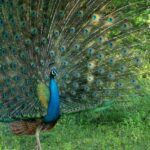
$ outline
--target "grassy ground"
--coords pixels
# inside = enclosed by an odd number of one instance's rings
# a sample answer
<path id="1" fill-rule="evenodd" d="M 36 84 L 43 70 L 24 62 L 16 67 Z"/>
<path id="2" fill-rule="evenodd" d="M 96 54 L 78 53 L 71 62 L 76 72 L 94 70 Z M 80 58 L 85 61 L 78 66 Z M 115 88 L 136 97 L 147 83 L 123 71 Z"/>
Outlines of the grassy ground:
<path id="1" fill-rule="evenodd" d="M 46 133 L 42 133 L 41 139 L 43 150 L 103 150 L 146 150 L 150 149 L 150 119 L 148 114 L 146 120 L 142 119 L 146 116 L 150 105 L 150 98 L 148 95 L 141 97 L 137 97 L 133 99 L 129 98 L 128 107 L 124 107 L 117 104 L 112 108 L 99 113 L 93 112 L 84 112 L 76 114 L 69 115 L 63 116 L 55 127 L 51 132 Z M 34 149 L 35 144 L 35 140 L 34 136 L 29 136 L 17 137 L 10 134 L 6 131 L 8 127 L 1 125 L 0 140 L 0 150 L 30 150 Z"/>

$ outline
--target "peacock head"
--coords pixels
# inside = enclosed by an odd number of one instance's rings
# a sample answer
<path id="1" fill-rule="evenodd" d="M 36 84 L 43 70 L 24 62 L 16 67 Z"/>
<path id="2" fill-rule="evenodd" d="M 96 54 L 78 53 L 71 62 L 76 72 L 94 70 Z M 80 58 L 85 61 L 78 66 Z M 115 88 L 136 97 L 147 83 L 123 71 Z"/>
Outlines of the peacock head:
<path id="1" fill-rule="evenodd" d="M 50 71 L 50 78 L 54 78 L 58 73 L 57 74 L 57 69 L 54 67 L 52 67 Z"/>

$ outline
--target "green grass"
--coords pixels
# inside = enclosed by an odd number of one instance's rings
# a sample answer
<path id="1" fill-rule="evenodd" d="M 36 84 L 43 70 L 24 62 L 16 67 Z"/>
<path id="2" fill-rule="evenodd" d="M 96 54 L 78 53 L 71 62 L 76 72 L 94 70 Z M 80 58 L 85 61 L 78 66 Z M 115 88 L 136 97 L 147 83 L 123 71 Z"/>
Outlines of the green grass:
<path id="1" fill-rule="evenodd" d="M 99 113 L 93 112 L 84 112 L 76 114 L 68 115 L 63 116 L 59 121 L 55 128 L 49 132 L 41 134 L 41 139 L 43 150 L 104 150 L 146 150 L 150 149 L 150 120 L 149 116 L 144 120 L 149 108 L 150 104 L 150 98 L 147 94 L 147 96 L 139 97 L 133 98 L 135 99 L 128 98 L 129 101 L 125 107 L 122 106 L 122 103 L 114 105 L 112 108 Z M 1 125 L 0 140 L 0 150 L 30 150 L 34 149 L 35 145 L 35 140 L 34 136 L 26 136 L 18 137 L 10 134 L 7 130 L 7 126 Z"/>

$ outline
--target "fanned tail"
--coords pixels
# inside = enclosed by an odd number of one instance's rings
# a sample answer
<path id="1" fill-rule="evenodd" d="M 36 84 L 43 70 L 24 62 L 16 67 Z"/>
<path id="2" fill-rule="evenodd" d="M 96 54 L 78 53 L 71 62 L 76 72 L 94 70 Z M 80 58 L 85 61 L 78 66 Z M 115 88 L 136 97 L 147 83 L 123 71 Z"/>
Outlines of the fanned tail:
<path id="1" fill-rule="evenodd" d="M 149 26 L 148 19 L 150 0 L 144 0 L 128 2 L 129 1 L 120 2 L 113 0 L 86 0 L 82 1 L 78 0 L 36 0 L 18 0 L 14 1 L 2 0 L 0 3 L 0 63 L 0 109 L 0 120 L 4 121 L 7 120 L 38 119 L 44 116 L 47 112 L 45 107 L 45 102 L 49 94 L 47 89 L 45 93 L 45 86 L 48 86 L 50 68 L 54 66 L 58 69 L 58 75 L 57 79 L 60 91 L 61 103 L 61 109 L 62 113 L 67 113 L 79 111 L 100 106 L 106 99 L 120 99 L 127 94 L 132 95 L 131 89 L 135 95 L 140 95 L 141 86 L 139 85 L 137 76 L 144 74 L 140 70 L 145 62 L 143 58 L 143 47 L 149 43 Z M 43 98 L 42 105 L 39 99 L 42 94 Z"/>

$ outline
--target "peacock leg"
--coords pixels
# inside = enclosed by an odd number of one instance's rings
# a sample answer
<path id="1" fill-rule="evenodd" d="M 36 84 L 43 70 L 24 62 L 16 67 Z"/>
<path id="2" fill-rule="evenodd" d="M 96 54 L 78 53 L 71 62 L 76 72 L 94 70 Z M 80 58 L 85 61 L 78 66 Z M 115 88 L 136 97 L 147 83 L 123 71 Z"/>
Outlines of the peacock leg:
<path id="1" fill-rule="evenodd" d="M 35 133 L 36 139 L 36 150 L 42 150 L 42 149 L 39 136 L 40 136 L 40 132 L 42 127 L 40 125 L 36 130 L 36 135 Z"/>

